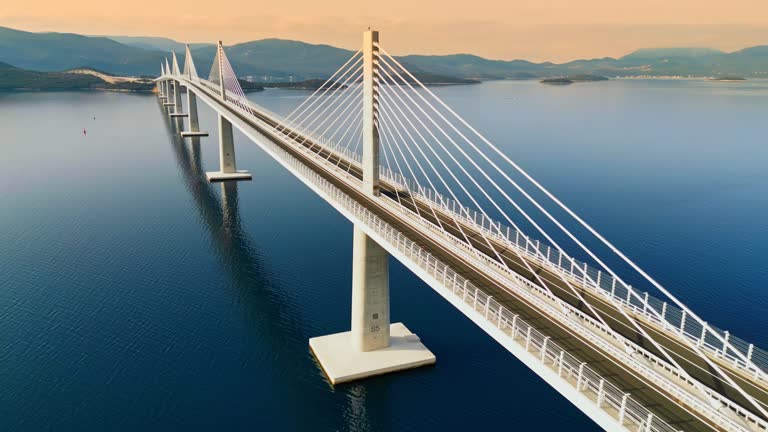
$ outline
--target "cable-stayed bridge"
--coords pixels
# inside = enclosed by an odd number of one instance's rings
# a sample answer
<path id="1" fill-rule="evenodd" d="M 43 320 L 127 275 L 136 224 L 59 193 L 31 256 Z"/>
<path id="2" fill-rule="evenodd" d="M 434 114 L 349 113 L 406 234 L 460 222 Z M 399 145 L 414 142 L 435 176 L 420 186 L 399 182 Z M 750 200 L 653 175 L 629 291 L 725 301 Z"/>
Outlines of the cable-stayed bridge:
<path id="1" fill-rule="evenodd" d="M 332 383 L 434 363 L 435 357 L 403 323 L 390 324 L 388 255 L 400 261 L 532 370 L 606 430 L 657 431 L 768 431 L 768 352 L 706 322 L 673 293 L 636 264 L 430 90 L 379 43 L 377 31 L 364 32 L 363 46 L 322 85 L 287 116 L 277 115 L 247 99 L 220 43 L 208 77 L 199 76 L 188 48 L 181 69 L 175 54 L 161 66 L 157 92 L 183 136 L 195 142 L 208 134 L 200 130 L 196 104 L 201 100 L 218 113 L 220 169 L 206 174 L 209 181 L 248 180 L 252 174 L 237 168 L 233 128 L 237 129 L 354 223 L 351 331 L 310 339 L 310 347 Z"/>

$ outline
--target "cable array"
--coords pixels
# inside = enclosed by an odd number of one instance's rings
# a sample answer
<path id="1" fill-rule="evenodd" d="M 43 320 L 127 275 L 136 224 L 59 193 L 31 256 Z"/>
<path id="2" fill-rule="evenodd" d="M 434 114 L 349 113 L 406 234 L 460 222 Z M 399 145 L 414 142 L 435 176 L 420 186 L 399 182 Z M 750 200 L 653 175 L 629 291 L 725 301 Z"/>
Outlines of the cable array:
<path id="1" fill-rule="evenodd" d="M 375 105 L 374 123 L 379 133 L 382 188 L 382 199 L 392 201 L 399 210 L 433 227 L 479 257 L 512 272 L 525 275 L 544 290 L 552 301 L 566 311 L 575 303 L 586 309 L 589 316 L 601 324 L 614 341 L 630 350 L 639 345 L 622 334 L 628 330 L 642 337 L 678 373 L 705 394 L 713 393 L 688 373 L 692 366 L 711 375 L 739 393 L 758 412 L 768 418 L 766 407 L 746 392 L 702 350 L 703 343 L 711 339 L 723 345 L 721 350 L 759 373 L 765 373 L 752 361 L 753 345 L 746 349 L 735 345 L 729 335 L 709 325 L 593 228 L 452 109 L 383 48 L 379 47 L 378 53 L 374 59 Z M 283 119 L 268 113 L 274 121 L 273 132 L 333 162 L 337 168 L 361 179 L 363 106 L 363 54 L 358 50 L 316 90 Z M 630 311 L 630 306 L 637 305 L 657 323 L 672 324 L 666 305 L 631 286 L 629 281 L 645 284 L 680 308 L 680 341 L 707 364 L 707 370 L 669 350 L 652 336 Z M 266 113 L 248 100 L 220 44 L 207 80 L 198 80 L 216 92 L 223 90 L 225 99 L 241 111 L 258 119 Z M 622 319 L 600 309 L 585 295 L 584 285 L 611 292 L 603 298 Z M 686 318 L 700 329 L 700 337 L 692 340 L 686 337 Z M 198 77 L 187 46 L 184 75 Z M 178 63 L 173 55 L 174 74 L 178 74 Z M 168 74 L 168 60 L 160 69 Z M 627 293 L 625 298 L 616 297 L 615 292 Z M 547 271 L 541 271 L 543 262 Z"/>
<path id="2" fill-rule="evenodd" d="M 220 55 L 219 53 L 218 58 L 221 65 L 222 76 L 221 78 L 224 84 L 226 100 L 231 102 L 242 110 L 253 116 L 254 113 L 250 104 L 230 63 L 221 46 L 219 46 Z"/>
<path id="3" fill-rule="evenodd" d="M 220 57 L 223 51 L 217 48 L 215 56 L 208 76 L 208 80 L 209 82 L 217 85 L 221 83 L 220 76 Z"/>
<path id="4" fill-rule="evenodd" d="M 175 75 L 179 75 L 180 71 L 179 65 L 177 59 L 176 53 L 172 50 L 172 74 Z"/>
<path id="5" fill-rule="evenodd" d="M 325 157 L 329 158 L 333 155 L 341 155 L 350 160 L 358 162 L 361 160 L 362 144 L 362 116 L 363 96 L 362 92 L 363 62 L 362 54 L 359 50 L 351 56 L 337 71 L 297 107 L 278 123 L 273 130 L 291 136 L 297 143 L 318 151 L 317 147 L 323 148 Z M 353 164 L 345 164 L 348 172 Z M 337 158 L 337 165 L 343 159 Z"/>
<path id="6" fill-rule="evenodd" d="M 733 351 L 737 351 L 723 336 L 710 327 L 667 290 L 623 254 L 453 110 L 381 47 L 376 79 L 379 86 L 378 106 L 386 177 L 396 183 L 401 190 L 394 195 L 402 210 L 414 212 L 473 247 L 478 254 L 489 256 L 513 271 L 523 268 L 548 292 L 565 288 L 621 341 L 632 343 L 616 331 L 627 324 L 605 321 L 609 318 L 598 311 L 581 295 L 572 278 L 572 273 L 554 272 L 556 280 L 544 278 L 531 268 L 529 261 L 519 253 L 519 247 L 497 240 L 503 237 L 503 224 L 490 223 L 490 232 L 468 236 L 465 227 L 472 227 L 465 221 L 477 212 L 489 221 L 502 220 L 527 239 L 525 231 L 533 231 L 548 242 L 566 262 L 576 263 L 575 254 L 586 256 L 663 323 L 662 312 L 647 302 L 648 298 L 627 284 L 607 262 L 625 262 L 648 283 L 688 313 L 689 318 L 699 321 L 705 334 L 712 334 Z M 616 298 L 607 299 L 630 325 L 684 376 L 692 379 L 676 357 L 655 340 L 622 306 Z M 693 342 L 687 340 L 689 348 L 707 363 L 715 375 L 737 391 L 764 415 L 768 416 L 764 406 L 749 395 Z M 599 280 L 583 266 L 571 266 L 580 279 L 593 285 L 599 285 Z M 590 243 L 603 243 L 615 256 L 607 258 L 599 256 Z M 535 254 L 542 255 L 542 249 L 538 245 L 533 249 Z M 740 357 L 749 365 L 749 359 L 740 351 Z M 581 239 L 590 235 L 598 242 Z"/>
<path id="7" fill-rule="evenodd" d="M 199 77 L 192 57 L 189 45 L 187 44 L 185 48 L 185 59 L 184 64 L 183 75 L 194 81 L 199 81 Z"/>

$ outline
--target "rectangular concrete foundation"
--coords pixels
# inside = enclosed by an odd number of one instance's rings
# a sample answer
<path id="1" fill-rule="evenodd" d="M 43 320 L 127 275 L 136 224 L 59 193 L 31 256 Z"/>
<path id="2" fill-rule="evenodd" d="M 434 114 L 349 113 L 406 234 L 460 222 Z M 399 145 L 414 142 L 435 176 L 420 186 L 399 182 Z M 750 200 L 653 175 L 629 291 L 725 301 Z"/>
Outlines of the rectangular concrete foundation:
<path id="1" fill-rule="evenodd" d="M 366 352 L 358 351 L 353 343 L 351 332 L 346 332 L 312 338 L 309 341 L 310 348 L 332 383 L 337 384 L 392 372 L 434 364 L 436 360 L 435 356 L 422 344 L 417 336 L 413 334 L 401 323 L 390 324 L 390 347 Z"/>
<path id="2" fill-rule="evenodd" d="M 206 137 L 210 134 L 208 132 L 192 131 L 183 131 L 180 133 L 181 137 Z"/>
<path id="3" fill-rule="evenodd" d="M 252 175 L 248 171 L 238 170 L 237 172 L 229 173 L 225 173 L 220 171 L 214 172 L 207 172 L 206 176 L 209 182 L 216 182 L 234 180 L 252 180 Z"/>

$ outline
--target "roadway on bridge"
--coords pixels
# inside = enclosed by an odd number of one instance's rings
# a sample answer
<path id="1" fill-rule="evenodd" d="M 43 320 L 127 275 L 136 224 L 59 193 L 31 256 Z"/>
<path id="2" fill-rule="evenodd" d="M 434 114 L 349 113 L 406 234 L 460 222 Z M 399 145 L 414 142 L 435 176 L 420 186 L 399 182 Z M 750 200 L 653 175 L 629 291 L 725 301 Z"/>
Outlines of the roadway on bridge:
<path id="1" fill-rule="evenodd" d="M 475 285 L 539 330 L 551 337 L 572 354 L 588 362 L 591 367 L 622 389 L 632 394 L 635 399 L 658 414 L 673 426 L 686 431 L 711 431 L 714 427 L 706 418 L 699 418 L 679 406 L 680 401 L 673 400 L 645 377 L 640 376 L 611 360 L 610 356 L 561 326 L 558 322 L 547 317 L 544 312 L 520 298 L 508 289 L 505 282 L 489 278 L 478 268 L 431 238 L 430 233 L 403 215 L 393 211 L 392 206 L 366 195 L 342 181 L 333 173 L 293 146 L 287 145 L 276 136 L 280 134 L 265 128 L 254 120 L 238 114 L 219 102 L 219 96 L 202 86 L 192 83 L 196 92 L 206 94 L 217 111 L 228 112 L 237 116 L 274 144 L 280 146 L 344 192 L 356 200 L 463 276 L 471 280 Z M 738 395 L 724 390 L 723 386 L 701 367 L 703 362 L 695 360 L 696 356 L 689 348 L 645 323 L 644 327 L 661 343 L 681 359 L 685 359 L 687 367 L 691 374 L 735 400 L 739 400 Z M 654 351 L 617 311 L 615 307 L 601 298 L 593 296 L 589 290 L 582 289 L 580 294 L 588 298 L 592 305 L 621 333 Z M 584 311 L 589 313 L 561 280 L 547 269 L 533 262 L 529 262 L 532 268 L 549 283 L 555 294 Z M 307 140 L 304 145 L 342 167 L 361 179 L 359 168 Z M 506 250 L 501 256 L 507 264 L 537 285 L 536 278 L 528 271 L 514 252 Z M 740 380 L 748 391 L 764 403 L 768 400 L 766 389 L 732 371 L 734 379 Z M 463 232 L 477 234 L 471 238 L 474 246 L 488 255 L 490 259 L 497 259 L 475 228 L 469 225 L 462 225 Z M 463 238 L 453 219 L 447 213 L 437 213 L 440 223 L 458 239 Z M 424 202 L 418 202 L 420 214 L 435 223 L 436 219 Z M 391 185 L 383 183 L 383 194 L 397 203 L 397 192 Z M 261 120 L 275 127 L 275 122 L 267 116 L 255 113 Z M 498 243 L 498 251 L 506 247 Z M 410 200 L 401 200 L 404 204 Z"/>

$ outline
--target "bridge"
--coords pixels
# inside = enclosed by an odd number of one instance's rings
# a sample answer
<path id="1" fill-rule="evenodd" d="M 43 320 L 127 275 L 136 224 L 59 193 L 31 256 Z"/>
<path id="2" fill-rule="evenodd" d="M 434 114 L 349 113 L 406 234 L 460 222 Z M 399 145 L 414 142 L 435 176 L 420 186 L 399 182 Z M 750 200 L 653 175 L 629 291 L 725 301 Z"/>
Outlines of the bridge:
<path id="1" fill-rule="evenodd" d="M 202 101 L 218 114 L 219 170 L 205 173 L 208 182 L 250 181 L 251 173 L 237 168 L 234 127 L 354 224 L 351 330 L 310 339 L 309 346 L 332 384 L 434 363 L 437 357 L 402 323 L 390 323 L 388 257 L 397 259 L 529 368 L 604 429 L 635 431 L 768 431 L 768 352 L 706 322 L 677 296 L 641 268 L 451 108 L 383 48 L 377 31 L 365 31 L 361 48 L 321 86 L 285 117 L 248 100 L 220 42 L 209 75 L 199 76 L 188 46 L 182 69 L 174 52 L 162 65 L 157 83 L 158 97 L 180 137 L 197 148 L 208 133 L 200 129 L 197 101 Z"/>

